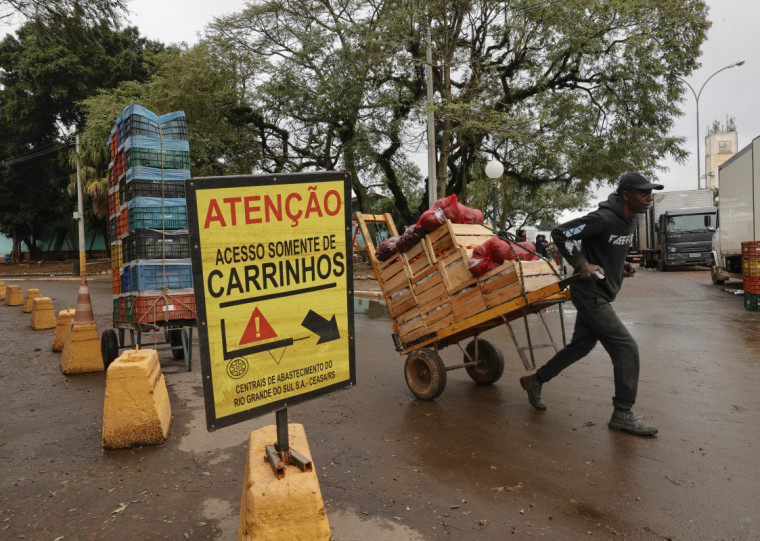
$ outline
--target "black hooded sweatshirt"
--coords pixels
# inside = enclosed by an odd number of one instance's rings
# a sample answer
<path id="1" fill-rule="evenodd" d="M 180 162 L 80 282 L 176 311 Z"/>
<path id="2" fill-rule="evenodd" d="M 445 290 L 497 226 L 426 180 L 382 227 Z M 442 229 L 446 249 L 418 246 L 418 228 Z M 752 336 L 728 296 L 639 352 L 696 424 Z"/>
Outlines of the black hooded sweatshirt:
<path id="1" fill-rule="evenodd" d="M 630 219 L 625 216 L 622 200 L 618 194 L 614 193 L 608 197 L 607 201 L 601 202 L 598 209 L 585 216 L 557 226 L 550 234 L 559 252 L 573 267 L 576 274 L 585 261 L 600 266 L 604 269 L 605 279 L 601 280 L 588 279 L 577 282 L 570 287 L 582 289 L 591 295 L 600 296 L 609 301 L 613 302 L 622 284 L 624 264 L 631 246 L 635 224 L 635 218 Z M 573 241 L 581 241 L 580 251 Z"/>

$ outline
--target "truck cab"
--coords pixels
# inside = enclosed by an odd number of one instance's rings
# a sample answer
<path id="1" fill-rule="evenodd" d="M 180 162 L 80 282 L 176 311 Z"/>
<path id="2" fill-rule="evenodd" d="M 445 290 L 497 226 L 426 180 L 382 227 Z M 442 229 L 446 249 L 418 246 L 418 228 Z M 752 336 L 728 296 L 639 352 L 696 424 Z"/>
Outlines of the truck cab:
<path id="1" fill-rule="evenodd" d="M 702 265 L 709 266 L 712 258 L 712 238 L 716 228 L 716 208 L 712 206 L 683 209 L 668 210 L 659 216 L 655 228 L 661 250 L 660 268 L 664 270 L 670 267 L 682 265 Z"/>

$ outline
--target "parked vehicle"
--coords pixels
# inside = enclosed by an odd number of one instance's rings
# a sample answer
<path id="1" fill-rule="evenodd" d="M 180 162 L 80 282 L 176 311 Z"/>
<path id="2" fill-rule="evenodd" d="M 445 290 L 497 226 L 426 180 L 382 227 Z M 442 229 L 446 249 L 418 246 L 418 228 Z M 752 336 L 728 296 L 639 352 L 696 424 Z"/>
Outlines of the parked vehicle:
<path id="1" fill-rule="evenodd" d="M 760 171 L 757 166 L 760 161 L 760 137 L 756 137 L 750 144 L 719 167 L 719 230 L 714 236 L 711 265 L 711 274 L 714 284 L 723 284 L 728 278 L 742 279 L 742 242 L 760 240 L 760 203 L 758 199 L 760 192 Z"/>
<path id="2" fill-rule="evenodd" d="M 717 209 L 713 204 L 713 191 L 706 189 L 655 193 L 652 207 L 646 213 L 639 215 L 633 247 L 640 255 L 640 265 L 647 268 L 656 267 L 662 270 L 681 265 L 702 265 L 709 266 L 711 262 L 712 237 L 717 224 Z"/>

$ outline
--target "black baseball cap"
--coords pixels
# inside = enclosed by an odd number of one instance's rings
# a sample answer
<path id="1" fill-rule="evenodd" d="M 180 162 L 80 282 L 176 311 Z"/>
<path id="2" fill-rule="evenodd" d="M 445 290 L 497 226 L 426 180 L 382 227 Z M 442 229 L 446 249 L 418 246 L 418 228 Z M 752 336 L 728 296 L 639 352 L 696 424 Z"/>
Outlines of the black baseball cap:
<path id="1" fill-rule="evenodd" d="M 650 182 L 645 176 L 637 172 L 627 172 L 619 177 L 617 191 L 618 194 L 631 189 L 636 189 L 645 190 L 652 189 L 661 190 L 663 189 L 663 185 Z"/>

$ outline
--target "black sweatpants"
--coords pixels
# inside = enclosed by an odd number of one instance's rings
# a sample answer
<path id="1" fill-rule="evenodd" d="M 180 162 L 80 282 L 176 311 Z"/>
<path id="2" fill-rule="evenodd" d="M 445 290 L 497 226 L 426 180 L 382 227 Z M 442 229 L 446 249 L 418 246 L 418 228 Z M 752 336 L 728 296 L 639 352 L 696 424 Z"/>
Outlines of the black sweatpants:
<path id="1" fill-rule="evenodd" d="M 591 295 L 581 288 L 571 287 L 571 299 L 577 310 L 577 317 L 571 342 L 536 372 L 537 378 L 543 382 L 548 382 L 571 364 L 584 357 L 600 342 L 610 356 L 613 366 L 615 386 L 614 407 L 620 409 L 630 409 L 636 401 L 639 372 L 639 354 L 636 342 L 617 316 L 610 303 L 601 297 Z"/>

